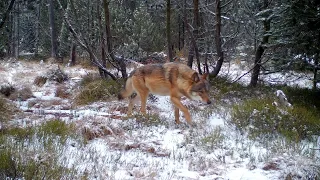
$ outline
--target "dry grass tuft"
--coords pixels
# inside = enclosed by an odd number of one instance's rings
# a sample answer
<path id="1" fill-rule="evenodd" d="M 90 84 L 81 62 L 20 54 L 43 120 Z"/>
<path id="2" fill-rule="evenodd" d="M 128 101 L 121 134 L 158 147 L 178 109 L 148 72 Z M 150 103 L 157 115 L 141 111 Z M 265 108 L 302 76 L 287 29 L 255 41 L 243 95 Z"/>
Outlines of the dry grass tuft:
<path id="1" fill-rule="evenodd" d="M 111 97 L 116 97 L 116 95 L 119 91 L 121 89 L 120 84 L 112 80 L 105 80 L 101 79 L 99 80 L 95 80 L 89 83 L 82 87 L 81 92 L 76 96 L 75 100 L 75 104 L 79 105 L 83 105 L 91 103 L 96 101 L 103 100 L 107 100 Z"/>
<path id="2" fill-rule="evenodd" d="M 1 85 L 0 88 L 0 93 L 7 97 L 9 97 L 15 90 L 15 88 L 10 84 L 6 84 L 8 85 Z"/>
<path id="3" fill-rule="evenodd" d="M 99 126 L 94 128 L 92 127 L 87 126 L 83 127 L 82 132 L 83 137 L 87 140 L 92 140 L 96 138 L 102 137 L 103 136 L 112 135 L 114 134 L 113 130 L 109 127 L 102 125 Z"/>
<path id="4" fill-rule="evenodd" d="M 18 100 L 25 101 L 30 98 L 33 97 L 33 94 L 30 88 L 29 87 L 25 87 L 21 89 L 19 89 L 17 90 L 12 93 L 9 97 L 10 100 Z"/>
<path id="5" fill-rule="evenodd" d="M 44 76 L 37 76 L 34 80 L 34 82 L 33 83 L 38 86 L 41 87 L 46 83 L 48 78 Z"/>
<path id="6" fill-rule="evenodd" d="M 51 70 L 47 73 L 46 78 L 47 76 L 48 80 L 53 81 L 57 81 L 55 82 L 61 83 L 67 80 L 68 80 L 68 75 L 58 67 L 59 68 Z"/>
<path id="7" fill-rule="evenodd" d="M 16 111 L 17 113 L 17 109 L 4 98 L 1 95 L 0 97 L 0 122 L 1 124 L 10 120 L 15 113 Z"/>
<path id="8" fill-rule="evenodd" d="M 55 95 L 56 97 L 65 98 L 63 99 L 69 98 L 71 94 L 70 93 L 67 87 L 63 85 L 61 85 L 57 87 L 55 91 Z"/>

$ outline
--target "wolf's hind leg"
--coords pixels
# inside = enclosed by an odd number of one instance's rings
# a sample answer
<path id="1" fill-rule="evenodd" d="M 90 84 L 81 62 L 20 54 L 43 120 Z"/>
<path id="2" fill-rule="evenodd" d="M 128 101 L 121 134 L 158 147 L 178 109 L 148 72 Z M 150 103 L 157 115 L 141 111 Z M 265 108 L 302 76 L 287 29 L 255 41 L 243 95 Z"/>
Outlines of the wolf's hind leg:
<path id="1" fill-rule="evenodd" d="M 130 116 L 132 115 L 132 111 L 135 104 L 137 104 L 137 102 L 138 102 L 140 98 L 138 94 L 135 93 L 131 95 L 129 99 L 130 99 L 129 102 L 127 115 Z"/>

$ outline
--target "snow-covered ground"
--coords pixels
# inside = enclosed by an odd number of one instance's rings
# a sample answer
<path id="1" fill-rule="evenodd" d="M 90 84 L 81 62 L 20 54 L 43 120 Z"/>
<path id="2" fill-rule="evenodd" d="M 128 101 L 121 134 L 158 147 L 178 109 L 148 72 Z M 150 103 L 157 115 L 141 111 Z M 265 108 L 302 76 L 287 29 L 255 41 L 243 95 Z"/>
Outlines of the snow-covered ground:
<path id="1" fill-rule="evenodd" d="M 182 101 L 189 106 L 196 126 L 188 127 L 185 123 L 179 126 L 175 125 L 173 111 L 168 97 L 157 97 L 156 101 L 148 102 L 150 114 L 158 114 L 162 122 L 148 125 L 135 118 L 125 119 L 126 115 L 120 110 L 127 106 L 127 101 L 118 101 L 114 98 L 107 102 L 96 102 L 89 105 L 77 107 L 72 105 L 72 98 L 64 99 L 55 96 L 55 91 L 59 84 L 54 82 L 48 82 L 41 87 L 32 84 L 36 76 L 43 75 L 49 70 L 58 65 L 43 63 L 20 61 L 0 61 L 0 85 L 8 83 L 19 88 L 27 86 L 31 88 L 34 97 L 22 102 L 15 102 L 20 109 L 25 111 L 24 115 L 16 118 L 12 123 L 22 126 L 34 125 L 50 119 L 60 119 L 67 122 L 74 122 L 80 130 L 86 130 L 94 134 L 94 138 L 84 145 L 70 140 L 63 149 L 60 161 L 63 166 L 76 169 L 80 175 L 86 174 L 89 179 L 199 179 L 208 180 L 215 179 L 228 180 L 285 179 L 289 177 L 293 179 L 314 179 L 319 167 L 320 156 L 319 152 L 309 148 L 319 148 L 319 143 L 303 143 L 296 147 L 282 147 L 286 142 L 282 139 L 267 146 L 249 140 L 246 136 L 239 133 L 226 123 L 228 116 L 213 110 L 214 105 L 205 105 L 187 100 Z M 96 70 L 85 69 L 80 66 L 60 67 L 69 75 L 70 79 L 62 84 L 70 90 L 77 91 L 79 80 L 89 73 L 97 73 Z M 233 63 L 230 68 L 226 64 L 222 71 L 231 78 L 235 79 L 247 71 Z M 248 75 L 240 79 L 244 83 L 248 82 Z M 309 80 L 298 83 L 306 85 Z M 35 101 L 34 105 L 30 106 L 30 101 Z M 278 80 L 284 76 L 279 75 Z M 300 151 L 296 150 L 299 146 Z"/>

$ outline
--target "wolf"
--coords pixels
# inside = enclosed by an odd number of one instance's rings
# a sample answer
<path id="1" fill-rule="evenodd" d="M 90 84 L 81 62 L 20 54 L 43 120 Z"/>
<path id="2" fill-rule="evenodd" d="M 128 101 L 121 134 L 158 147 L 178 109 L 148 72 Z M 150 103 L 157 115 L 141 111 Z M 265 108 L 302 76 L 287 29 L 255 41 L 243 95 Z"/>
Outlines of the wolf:
<path id="1" fill-rule="evenodd" d="M 186 97 L 192 100 L 199 100 L 207 104 L 212 104 L 208 94 L 209 90 L 208 74 L 199 75 L 196 71 L 192 69 L 187 65 L 175 62 L 168 62 L 170 63 L 158 64 L 151 64 L 140 67 L 132 71 L 127 80 L 124 87 L 118 95 L 118 99 L 121 100 L 125 98 L 130 97 L 128 108 L 128 115 L 130 116 L 135 103 L 138 99 L 141 99 L 141 108 L 140 110 L 142 114 L 146 114 L 146 104 L 149 93 L 156 95 L 166 96 L 170 96 L 171 102 L 174 106 L 175 123 L 180 124 L 179 115 L 179 109 L 183 112 L 185 118 L 188 124 L 192 125 L 191 117 L 189 112 L 186 106 L 181 103 L 181 97 L 185 96 Z M 136 96 L 133 95 L 136 93 Z"/>

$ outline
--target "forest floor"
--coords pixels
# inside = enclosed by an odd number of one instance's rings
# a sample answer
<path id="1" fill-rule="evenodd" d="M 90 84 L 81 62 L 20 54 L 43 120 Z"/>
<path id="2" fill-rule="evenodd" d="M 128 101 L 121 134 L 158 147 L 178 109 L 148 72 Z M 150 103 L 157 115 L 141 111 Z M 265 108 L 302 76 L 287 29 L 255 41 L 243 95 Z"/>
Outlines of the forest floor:
<path id="1" fill-rule="evenodd" d="M 34 81 L 37 76 L 46 75 L 50 70 L 59 68 L 57 64 L 51 64 L 46 62 L 6 60 L 0 62 L 0 85 L 9 84 L 18 89 L 30 88 L 33 97 L 25 99 L 11 99 L 19 111 L 7 125 L 21 127 L 36 126 L 46 121 L 57 120 L 75 124 L 77 131 L 88 139 L 85 143 L 70 139 L 61 147 L 56 150 L 59 155 L 59 165 L 76 170 L 72 178 L 79 179 L 85 177 L 89 179 L 214 179 L 228 180 L 279 179 L 314 179 L 317 175 L 315 168 L 320 166 L 320 151 L 315 151 L 311 157 L 308 148 L 319 148 L 317 143 L 302 142 L 297 146 L 300 150 L 293 150 L 285 144 L 285 140 L 263 144 L 251 140 L 244 134 L 237 131 L 227 122 L 230 117 L 230 106 L 225 106 L 220 103 L 215 103 L 215 97 L 212 97 L 214 104 L 205 106 L 201 103 L 184 99 L 183 103 L 189 108 L 196 126 L 192 127 L 187 126 L 182 116 L 182 125 L 174 125 L 174 114 L 168 97 L 157 97 L 152 100 L 148 100 L 148 117 L 142 117 L 138 115 L 131 118 L 126 117 L 127 100 L 119 101 L 113 96 L 107 101 L 100 101 L 91 103 L 87 105 L 74 105 L 74 98 L 81 90 L 80 83 L 82 78 L 90 74 L 97 74 L 98 70 L 91 68 L 86 68 L 80 65 L 69 67 L 59 65 L 61 69 L 68 75 L 68 80 L 61 83 L 53 81 L 48 81 L 42 86 L 35 85 Z M 225 75 L 230 75 L 231 79 L 235 79 L 245 72 L 246 68 L 240 68 L 238 64 L 224 65 Z M 59 97 L 57 93 L 61 89 L 69 95 Z M 306 86 L 312 84 L 305 80 L 296 83 Z M 239 80 L 246 85 L 248 81 L 248 75 Z M 39 152 L 45 155 L 50 152 Z M 280 75 L 274 79 L 279 80 Z M 212 86 L 212 91 L 216 90 Z"/>

